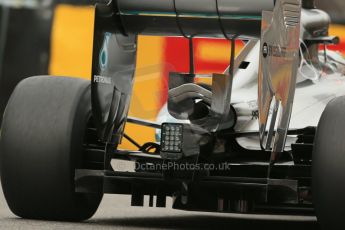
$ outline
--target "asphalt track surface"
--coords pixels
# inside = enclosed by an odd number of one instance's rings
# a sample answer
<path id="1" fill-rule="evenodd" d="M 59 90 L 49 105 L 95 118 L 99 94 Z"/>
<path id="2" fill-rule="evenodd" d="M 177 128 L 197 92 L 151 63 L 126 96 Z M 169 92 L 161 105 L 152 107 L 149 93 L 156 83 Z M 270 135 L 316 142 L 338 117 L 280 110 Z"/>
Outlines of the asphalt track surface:
<path id="1" fill-rule="evenodd" d="M 105 196 L 97 212 L 93 218 L 85 222 L 80 223 L 27 220 L 16 217 L 10 211 L 2 194 L 2 190 L 0 190 L 0 229 L 12 230 L 13 229 L 25 230 L 30 229 L 37 230 L 56 229 L 60 230 L 73 229 L 79 230 L 117 229 L 121 230 L 138 229 L 144 230 L 149 229 L 209 229 L 216 230 L 221 229 L 252 230 L 270 229 L 283 230 L 318 230 L 319 228 L 314 217 L 280 216 L 254 216 L 226 214 L 219 214 L 192 212 L 179 211 L 168 208 L 163 209 L 159 208 L 150 208 L 146 207 L 142 208 L 134 208 L 129 206 L 130 202 L 129 196 L 109 195 Z"/>

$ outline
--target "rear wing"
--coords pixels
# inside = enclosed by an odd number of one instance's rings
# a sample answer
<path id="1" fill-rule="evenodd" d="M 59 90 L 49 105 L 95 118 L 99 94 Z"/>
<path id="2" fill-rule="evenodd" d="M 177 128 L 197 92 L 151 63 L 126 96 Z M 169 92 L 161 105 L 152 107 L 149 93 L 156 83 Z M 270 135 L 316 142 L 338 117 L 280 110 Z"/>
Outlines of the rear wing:
<path id="1" fill-rule="evenodd" d="M 207 37 L 226 38 L 234 45 L 233 39 L 261 39 L 261 50 L 259 82 L 259 104 L 261 143 L 263 148 L 268 149 L 273 148 L 273 152 L 280 152 L 283 148 L 290 119 L 298 62 L 301 4 L 300 0 L 262 0 L 258 1 L 246 0 L 115 0 L 96 6 L 92 80 L 92 98 L 94 119 L 97 126 L 100 139 L 111 142 L 118 143 L 121 139 L 128 112 L 129 102 L 132 91 L 135 68 L 137 40 L 136 36 L 140 34 L 166 36 L 185 36 L 191 40 L 195 37 Z M 221 76 L 215 76 L 215 86 L 220 82 L 222 86 L 214 93 L 218 101 L 211 101 L 218 112 L 215 126 L 218 130 L 224 127 L 221 123 L 226 121 L 231 95 L 233 73 L 238 65 L 232 64 L 229 72 Z M 274 111 L 269 122 L 272 100 L 274 104 Z M 283 110 L 281 114 L 277 114 L 279 106 Z M 274 133 L 274 127 L 278 127 L 278 131 Z M 233 63 L 237 63 L 233 56 Z M 191 67 L 194 61 L 191 59 Z"/>

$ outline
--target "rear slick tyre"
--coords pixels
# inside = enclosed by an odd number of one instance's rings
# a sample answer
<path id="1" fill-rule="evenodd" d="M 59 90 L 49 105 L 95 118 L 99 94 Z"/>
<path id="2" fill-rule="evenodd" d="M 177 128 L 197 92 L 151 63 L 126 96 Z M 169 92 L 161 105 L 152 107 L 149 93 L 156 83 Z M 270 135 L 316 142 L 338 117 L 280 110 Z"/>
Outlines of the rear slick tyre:
<path id="1" fill-rule="evenodd" d="M 317 218 L 323 230 L 345 230 L 345 146 L 345 142 L 344 138 L 345 134 L 345 97 L 339 97 L 332 100 L 326 107 L 319 122 L 315 138 L 313 157 L 312 170 L 313 196 Z"/>
<path id="2" fill-rule="evenodd" d="M 14 214 L 22 218 L 52 220 L 79 221 L 92 217 L 99 205 L 103 194 L 83 194 L 75 193 L 74 180 L 74 170 L 81 165 L 83 140 L 88 121 L 91 115 L 91 101 L 90 82 L 81 79 L 60 77 L 39 76 L 25 79 L 18 84 L 10 98 L 4 114 L 2 125 L 0 147 L 0 167 L 2 188 L 9 207 Z"/>

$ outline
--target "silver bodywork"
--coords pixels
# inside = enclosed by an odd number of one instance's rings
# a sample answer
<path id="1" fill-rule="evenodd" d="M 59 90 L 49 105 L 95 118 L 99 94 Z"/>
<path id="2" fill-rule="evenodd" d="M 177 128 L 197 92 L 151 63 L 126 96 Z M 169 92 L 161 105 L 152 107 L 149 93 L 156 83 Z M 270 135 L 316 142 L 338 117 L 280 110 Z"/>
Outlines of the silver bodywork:
<path id="1" fill-rule="evenodd" d="M 250 40 L 236 59 L 232 84 L 231 103 L 235 108 L 237 116 L 236 132 L 260 131 L 260 142 L 259 137 L 243 138 L 239 139 L 240 143 L 250 148 L 262 147 L 269 150 L 273 148 L 272 155 L 272 164 L 278 153 L 283 151 L 286 147 L 286 140 L 288 145 L 296 141 L 295 137 L 287 137 L 286 133 L 288 129 L 303 128 L 309 126 L 316 126 L 326 104 L 335 97 L 345 94 L 345 86 L 343 77 L 345 60 L 339 53 L 326 50 L 326 59 L 323 52 L 319 52 L 317 47 L 316 54 L 306 54 L 304 50 L 304 40 L 313 37 L 313 31 L 319 31 L 318 36 L 328 36 L 328 28 L 331 21 L 325 12 L 315 9 L 309 10 L 301 9 L 301 24 L 298 23 L 299 12 L 298 8 L 299 1 L 285 1 L 285 4 L 297 3 L 295 18 L 292 14 L 292 24 L 281 26 L 287 21 L 277 20 L 272 20 L 272 14 L 268 12 L 263 13 L 268 16 L 262 29 L 267 33 L 263 33 L 262 42 L 254 39 Z M 279 47 L 289 47 L 290 56 L 282 57 L 273 56 L 264 58 L 262 52 L 264 42 L 270 42 Z M 168 115 L 167 107 L 163 107 L 157 118 L 159 122 L 188 122 L 188 120 L 176 120 Z M 242 61 L 250 63 L 246 69 L 237 68 Z M 212 77 L 212 75 L 196 75 L 196 77 Z M 276 27 L 272 28 L 271 22 L 276 23 Z M 224 71 L 225 75 L 229 72 L 229 68 Z M 213 96 L 211 100 L 220 100 Z M 294 101 L 295 88 L 296 89 L 296 97 Z M 213 94 L 208 93 L 208 99 Z M 226 98 L 224 93 L 222 98 Z M 308 55 L 312 57 L 312 61 Z M 193 92 L 196 94 L 201 92 Z"/>

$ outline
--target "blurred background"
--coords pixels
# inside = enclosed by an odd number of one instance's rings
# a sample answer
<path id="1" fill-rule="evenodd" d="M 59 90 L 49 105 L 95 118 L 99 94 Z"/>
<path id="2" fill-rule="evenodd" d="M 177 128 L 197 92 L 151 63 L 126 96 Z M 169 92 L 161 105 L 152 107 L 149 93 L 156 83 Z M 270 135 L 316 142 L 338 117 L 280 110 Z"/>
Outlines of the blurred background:
<path id="1" fill-rule="evenodd" d="M 94 15 L 93 0 L 0 0 L 0 114 L 2 114 L 11 93 L 17 83 L 22 79 L 30 76 L 39 75 L 68 76 L 90 79 L 91 75 Z M 188 51 L 188 41 L 183 38 L 157 37 L 150 37 L 140 36 L 139 41 L 139 47 L 135 87 L 129 115 L 151 120 L 156 120 L 157 115 L 166 102 L 167 96 L 166 84 L 169 71 L 188 71 L 189 56 Z M 230 54 L 230 46 L 228 41 L 217 39 L 196 39 L 194 45 L 196 73 L 222 73 L 229 64 Z M 333 21 L 330 31 L 330 35 L 336 35 L 340 37 L 341 41 L 340 45 L 327 47 L 333 50 L 337 50 L 345 54 L 345 0 L 317 0 L 317 6 L 329 13 Z M 142 144 L 154 138 L 154 130 L 141 128 L 128 124 L 125 132 Z M 240 51 L 244 44 L 238 40 L 236 50 Z M 124 147 L 133 148 L 130 143 L 124 142 Z"/>

